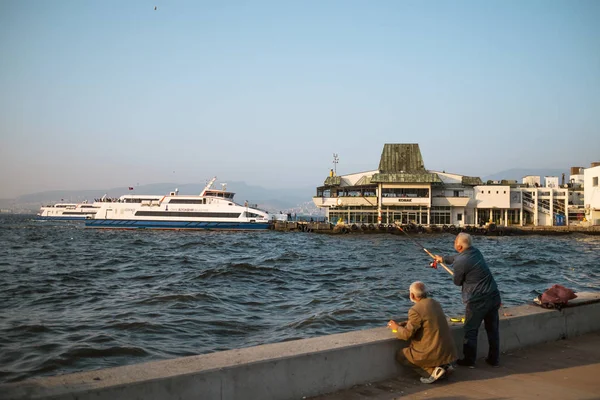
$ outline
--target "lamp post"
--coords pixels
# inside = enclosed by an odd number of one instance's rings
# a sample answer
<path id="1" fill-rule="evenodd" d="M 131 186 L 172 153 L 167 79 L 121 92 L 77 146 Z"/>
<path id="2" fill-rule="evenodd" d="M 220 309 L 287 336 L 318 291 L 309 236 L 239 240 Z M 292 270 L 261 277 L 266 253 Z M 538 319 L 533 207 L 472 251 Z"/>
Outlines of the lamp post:
<path id="1" fill-rule="evenodd" d="M 339 159 L 338 154 L 334 153 L 333 154 L 333 159 L 334 169 L 334 173 L 337 177 L 337 165 L 339 161 Z"/>

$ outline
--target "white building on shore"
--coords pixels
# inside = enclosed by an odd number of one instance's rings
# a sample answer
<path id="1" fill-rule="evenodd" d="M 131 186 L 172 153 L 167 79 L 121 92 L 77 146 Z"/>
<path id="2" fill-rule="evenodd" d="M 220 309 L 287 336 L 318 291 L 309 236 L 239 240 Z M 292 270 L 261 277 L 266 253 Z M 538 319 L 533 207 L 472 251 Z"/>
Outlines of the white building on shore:
<path id="1" fill-rule="evenodd" d="M 599 184 L 600 172 L 600 162 L 596 162 L 591 164 L 590 168 L 584 170 L 584 207 L 586 218 L 591 225 L 600 225 L 600 188 Z"/>
<path id="2" fill-rule="evenodd" d="M 322 185 L 317 188 L 317 195 L 312 199 L 316 206 L 325 209 L 328 220 L 332 222 L 343 221 L 349 224 L 388 225 L 396 223 L 429 226 L 459 227 L 492 223 L 502 226 L 518 225 L 553 226 L 585 223 L 594 219 L 586 214 L 588 209 L 600 214 L 600 194 L 597 183 L 600 172 L 600 164 L 587 170 L 578 167 L 577 173 L 568 184 L 559 184 L 559 177 L 545 177 L 545 187 L 539 176 L 524 177 L 522 184 L 506 180 L 483 183 L 480 178 L 425 169 L 418 144 L 385 144 L 382 153 L 378 169 L 339 176 L 331 172 Z M 588 193 L 583 196 L 582 186 L 596 188 Z M 580 180 L 584 185 L 574 184 Z"/>

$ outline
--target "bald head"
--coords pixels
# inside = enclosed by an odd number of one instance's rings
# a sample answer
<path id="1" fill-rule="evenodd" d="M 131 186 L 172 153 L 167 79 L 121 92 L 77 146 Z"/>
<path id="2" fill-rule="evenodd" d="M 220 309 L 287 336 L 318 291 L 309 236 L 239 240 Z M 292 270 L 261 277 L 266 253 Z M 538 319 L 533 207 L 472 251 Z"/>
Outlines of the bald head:
<path id="1" fill-rule="evenodd" d="M 455 249 L 460 253 L 466 250 L 472 246 L 472 236 L 467 233 L 461 232 L 456 236 L 454 244 Z"/>
<path id="2" fill-rule="evenodd" d="M 414 298 L 417 301 L 427 297 L 427 293 L 426 288 L 423 282 L 417 281 L 411 284 L 409 289 L 410 293 Z"/>

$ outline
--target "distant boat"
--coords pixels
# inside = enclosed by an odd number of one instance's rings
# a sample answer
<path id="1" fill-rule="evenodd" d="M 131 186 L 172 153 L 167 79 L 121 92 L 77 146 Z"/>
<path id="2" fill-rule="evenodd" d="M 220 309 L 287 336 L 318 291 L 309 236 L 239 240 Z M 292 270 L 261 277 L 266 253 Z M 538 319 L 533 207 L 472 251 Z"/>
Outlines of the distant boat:
<path id="1" fill-rule="evenodd" d="M 234 202 L 234 193 L 226 191 L 226 184 L 222 184 L 222 189 L 213 188 L 216 176 L 206 186 L 199 195 L 179 195 L 177 190 L 165 196 L 149 195 L 123 195 L 115 202 L 101 203 L 95 215 L 86 219 L 85 227 L 98 228 L 107 228 L 130 229 L 142 228 L 157 229 L 193 229 L 226 230 L 256 230 L 267 229 L 271 226 L 268 212 L 259 209 L 246 203 L 241 205 Z"/>
<path id="2" fill-rule="evenodd" d="M 53 205 L 42 206 L 37 215 L 37 219 L 50 220 L 84 220 L 87 218 L 93 217 L 96 213 L 100 206 L 97 203 L 91 204 L 85 202 L 81 203 L 57 203 Z"/>

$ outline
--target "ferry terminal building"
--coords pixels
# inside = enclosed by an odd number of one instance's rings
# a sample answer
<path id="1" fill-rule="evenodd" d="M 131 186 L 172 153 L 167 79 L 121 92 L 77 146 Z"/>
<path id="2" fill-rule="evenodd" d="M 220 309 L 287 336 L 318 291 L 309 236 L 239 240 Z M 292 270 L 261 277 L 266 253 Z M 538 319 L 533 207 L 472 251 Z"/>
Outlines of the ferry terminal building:
<path id="1" fill-rule="evenodd" d="M 598 177 L 600 173 L 600 163 L 594 163 L 589 170 L 573 166 L 569 183 L 560 185 L 557 177 L 546 177 L 543 188 L 540 177 L 524 177 L 521 185 L 514 181 L 489 181 L 484 184 L 480 178 L 425 169 L 418 144 L 385 144 L 377 170 L 338 176 L 332 172 L 318 188 L 313 201 L 316 206 L 325 209 L 328 220 L 334 223 L 341 220 L 349 224 L 389 225 L 394 223 L 433 226 L 461 227 L 494 223 L 499 226 L 524 225 L 547 226 L 577 224 L 600 224 L 600 200 Z M 590 188 L 584 194 L 584 187 Z"/>

